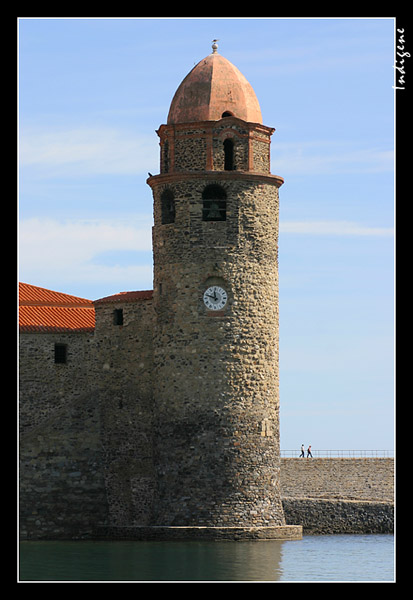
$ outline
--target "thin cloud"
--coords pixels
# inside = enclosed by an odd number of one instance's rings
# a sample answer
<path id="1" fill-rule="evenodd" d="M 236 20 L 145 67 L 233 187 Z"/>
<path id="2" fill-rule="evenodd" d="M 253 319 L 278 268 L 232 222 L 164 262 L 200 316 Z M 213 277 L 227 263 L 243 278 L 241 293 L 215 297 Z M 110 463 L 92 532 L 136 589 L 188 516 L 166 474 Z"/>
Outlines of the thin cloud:
<path id="1" fill-rule="evenodd" d="M 280 232 L 284 234 L 328 235 L 341 236 L 375 236 L 386 237 L 394 235 L 394 228 L 384 228 L 367 226 L 352 222 L 346 221 L 297 221 L 293 222 L 280 222 Z"/>
<path id="2" fill-rule="evenodd" d="M 343 143 L 317 142 L 310 142 L 306 143 L 299 142 L 288 144 L 278 144 L 273 148 L 272 165 L 272 172 L 288 175 L 307 175 L 365 173 L 381 173 L 394 171 L 394 154 L 392 150 L 384 150 L 376 148 L 361 148 L 357 146 Z"/>
<path id="3" fill-rule="evenodd" d="M 50 178 L 70 175 L 75 176 L 110 174 L 134 174 L 149 170 L 158 160 L 158 147 L 154 135 L 139 135 L 114 129 L 79 129 L 51 131 L 25 130 L 21 132 L 19 144 L 19 161 L 21 169 L 32 169 L 32 173 L 39 178 Z"/>
<path id="4" fill-rule="evenodd" d="M 73 282 L 99 283 L 111 285 L 117 282 L 129 286 L 139 286 L 139 281 L 150 281 L 152 272 L 152 259 L 148 259 L 148 264 L 114 264 L 109 261 L 107 265 L 102 263 L 102 253 L 110 251 L 148 253 L 152 250 L 150 217 L 143 216 L 140 220 L 124 222 L 120 220 L 114 223 L 106 221 L 80 221 L 60 222 L 56 220 L 32 218 L 21 222 L 19 228 L 19 271 L 20 279 L 36 285 L 43 281 L 49 280 L 55 282 L 57 286 Z"/>
<path id="5" fill-rule="evenodd" d="M 34 261 L 45 257 L 50 250 L 60 261 L 67 255 L 77 258 L 90 259 L 95 255 L 107 250 L 125 250 L 144 251 L 151 250 L 151 218 L 150 215 L 126 222 L 120 218 L 114 222 L 107 220 L 76 220 L 63 222 L 53 219 L 45 219 L 35 218 L 24 220 L 19 224 L 19 237 L 20 253 Z M 34 257 L 32 252 L 37 250 L 38 256 Z"/>

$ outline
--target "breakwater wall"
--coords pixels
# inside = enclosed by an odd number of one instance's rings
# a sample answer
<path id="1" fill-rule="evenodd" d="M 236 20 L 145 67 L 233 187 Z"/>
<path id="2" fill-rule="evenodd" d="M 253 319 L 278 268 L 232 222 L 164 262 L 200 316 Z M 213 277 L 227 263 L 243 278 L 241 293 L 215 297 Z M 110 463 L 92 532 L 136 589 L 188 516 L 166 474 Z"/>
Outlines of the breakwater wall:
<path id="1" fill-rule="evenodd" d="M 302 525 L 304 534 L 385 533 L 394 533 L 394 458 L 281 458 L 281 485 L 283 506 L 287 524 L 298 523 Z"/>

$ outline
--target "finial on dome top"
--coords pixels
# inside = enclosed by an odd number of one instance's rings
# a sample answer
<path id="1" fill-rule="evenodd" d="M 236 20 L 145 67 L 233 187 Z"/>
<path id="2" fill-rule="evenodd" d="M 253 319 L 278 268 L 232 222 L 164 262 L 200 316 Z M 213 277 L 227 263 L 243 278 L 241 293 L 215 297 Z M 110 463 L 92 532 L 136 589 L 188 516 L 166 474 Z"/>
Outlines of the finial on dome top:
<path id="1" fill-rule="evenodd" d="M 215 43 L 219 41 L 219 39 L 215 39 L 213 40 L 212 41 L 212 47 L 213 53 L 216 53 L 217 51 L 218 45 L 219 44 Z"/>

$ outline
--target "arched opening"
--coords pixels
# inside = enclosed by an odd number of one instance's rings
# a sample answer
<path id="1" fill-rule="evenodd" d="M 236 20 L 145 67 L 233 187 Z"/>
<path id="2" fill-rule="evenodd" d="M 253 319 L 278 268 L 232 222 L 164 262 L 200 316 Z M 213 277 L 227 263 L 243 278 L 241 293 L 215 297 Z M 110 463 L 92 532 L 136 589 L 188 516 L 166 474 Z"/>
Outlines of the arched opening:
<path id="1" fill-rule="evenodd" d="M 223 118 L 233 116 L 233 113 L 229 112 L 230 111 L 226 111 L 222 113 L 221 118 Z"/>
<path id="2" fill-rule="evenodd" d="M 235 170 L 234 159 L 234 141 L 230 138 L 226 138 L 223 143 L 224 149 L 224 170 Z"/>
<path id="3" fill-rule="evenodd" d="M 202 194 L 203 208 L 202 217 L 203 221 L 226 221 L 226 193 L 225 189 L 218 185 L 213 184 L 206 186 Z"/>
<path id="4" fill-rule="evenodd" d="M 173 192 L 169 188 L 163 191 L 161 198 L 161 223 L 164 224 L 175 223 L 175 201 Z"/>

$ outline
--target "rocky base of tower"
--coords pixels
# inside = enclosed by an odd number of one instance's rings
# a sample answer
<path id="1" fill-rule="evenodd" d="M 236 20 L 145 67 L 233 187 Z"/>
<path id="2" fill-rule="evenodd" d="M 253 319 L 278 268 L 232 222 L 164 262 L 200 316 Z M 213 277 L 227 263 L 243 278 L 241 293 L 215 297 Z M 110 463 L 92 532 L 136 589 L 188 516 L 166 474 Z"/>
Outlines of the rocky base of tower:
<path id="1" fill-rule="evenodd" d="M 302 538 L 302 525 L 284 525 L 269 527 L 238 527 L 176 526 L 115 526 L 101 527 L 94 532 L 93 539 L 153 541 L 243 541 L 284 540 L 294 540 Z"/>

